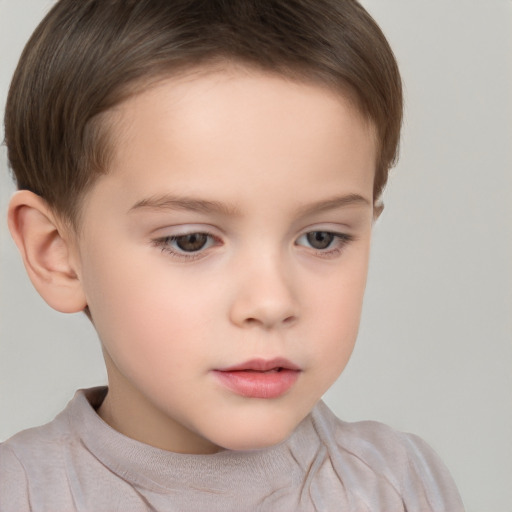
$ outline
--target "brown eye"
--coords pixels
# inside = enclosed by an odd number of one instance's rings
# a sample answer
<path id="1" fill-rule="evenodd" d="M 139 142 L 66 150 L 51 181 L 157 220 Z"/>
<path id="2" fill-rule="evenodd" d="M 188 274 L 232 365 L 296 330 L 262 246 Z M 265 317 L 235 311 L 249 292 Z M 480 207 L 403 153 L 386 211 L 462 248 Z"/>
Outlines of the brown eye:
<path id="1" fill-rule="evenodd" d="M 306 234 L 307 241 L 310 246 L 316 249 L 320 250 L 328 248 L 332 243 L 335 237 L 334 233 L 319 231 L 314 231 Z"/>
<path id="2" fill-rule="evenodd" d="M 199 233 L 192 233 L 190 234 L 174 237 L 175 243 L 177 247 L 181 250 L 185 252 L 193 252 L 198 251 L 204 248 L 207 243 L 209 238 L 207 234 Z"/>

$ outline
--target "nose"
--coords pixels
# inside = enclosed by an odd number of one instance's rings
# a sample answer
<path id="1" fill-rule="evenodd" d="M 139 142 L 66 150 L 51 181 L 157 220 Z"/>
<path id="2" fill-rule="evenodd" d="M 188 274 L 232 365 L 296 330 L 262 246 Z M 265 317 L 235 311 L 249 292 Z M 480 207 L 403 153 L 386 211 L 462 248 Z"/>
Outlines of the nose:
<path id="1" fill-rule="evenodd" d="M 295 324 L 298 319 L 298 302 L 294 292 L 293 279 L 289 268 L 281 261 L 276 258 L 266 257 L 256 260 L 246 261 L 238 272 L 235 296 L 232 303 L 230 313 L 231 321 L 236 325 L 243 328 L 252 327 L 259 327 L 267 330 L 285 328 Z"/>

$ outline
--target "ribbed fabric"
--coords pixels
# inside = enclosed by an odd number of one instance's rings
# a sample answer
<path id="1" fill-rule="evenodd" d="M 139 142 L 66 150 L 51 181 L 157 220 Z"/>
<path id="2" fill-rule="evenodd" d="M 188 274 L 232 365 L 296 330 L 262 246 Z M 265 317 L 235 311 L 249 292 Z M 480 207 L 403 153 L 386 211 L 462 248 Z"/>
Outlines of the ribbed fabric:
<path id="1" fill-rule="evenodd" d="M 63 412 L 50 424 L 21 432 L 0 445 L 0 512 L 110 512 L 173 511 L 216 512 L 269 511 L 290 512 L 307 511 L 458 512 L 464 510 L 458 492 L 447 470 L 432 449 L 416 436 L 400 433 L 377 422 L 346 423 L 336 418 L 324 403 L 320 402 L 287 440 L 277 446 L 250 452 L 223 451 L 210 455 L 190 455 L 167 452 L 125 437 L 106 424 L 95 412 L 106 394 L 106 387 L 79 391 Z"/>

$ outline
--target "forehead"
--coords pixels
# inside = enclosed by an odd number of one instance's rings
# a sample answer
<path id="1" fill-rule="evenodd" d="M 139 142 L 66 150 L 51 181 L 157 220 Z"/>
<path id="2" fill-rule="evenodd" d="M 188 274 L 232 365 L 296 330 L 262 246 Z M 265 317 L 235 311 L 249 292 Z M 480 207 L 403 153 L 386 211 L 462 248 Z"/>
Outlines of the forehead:
<path id="1" fill-rule="evenodd" d="M 205 128 L 208 120 L 215 118 L 216 122 L 249 128 L 247 121 L 270 121 L 276 121 L 278 116 L 287 116 L 282 121 L 290 119 L 294 122 L 307 121 L 315 123 L 316 127 L 337 123 L 348 116 L 357 119 L 357 124 L 366 125 L 369 134 L 375 138 L 376 132 L 374 123 L 359 110 L 357 94 L 350 89 L 340 90 L 317 82 L 301 80 L 232 63 L 191 69 L 172 77 L 162 77 L 137 86 L 133 95 L 117 107 L 112 118 L 117 122 L 113 129 L 123 141 L 134 135 L 134 124 L 153 126 L 157 115 L 169 125 L 177 118 L 181 128 L 190 127 L 198 128 L 201 122 Z M 296 135 L 295 130 L 290 130 L 290 135 Z"/>
<path id="2" fill-rule="evenodd" d="M 120 96 L 125 98 L 110 113 L 109 119 L 114 122 L 113 130 L 117 136 L 130 135 L 124 129 L 130 126 L 137 116 L 139 121 L 154 114 L 153 106 L 158 103 L 168 110 L 158 112 L 164 115 L 173 111 L 174 115 L 184 115 L 184 109 L 180 111 L 180 106 L 185 106 L 191 115 L 208 114 L 216 105 L 234 120 L 233 113 L 237 109 L 240 118 L 249 113 L 249 106 L 257 104 L 263 117 L 275 118 L 277 114 L 276 101 L 298 120 L 307 118 L 314 120 L 314 110 L 321 114 L 324 106 L 328 108 L 334 105 L 333 113 L 339 112 L 339 103 L 343 103 L 343 108 L 367 126 L 369 132 L 376 138 L 377 132 L 374 121 L 364 112 L 358 93 L 351 87 L 341 82 L 335 86 L 324 82 L 319 78 L 292 71 L 287 75 L 272 71 L 264 70 L 248 64 L 221 59 L 198 67 L 187 67 L 175 71 L 172 76 L 162 74 L 136 82 L 128 86 Z M 271 110 L 260 109 L 266 103 Z M 301 102 L 301 109 L 294 108 Z"/>
<path id="3" fill-rule="evenodd" d="M 360 169 L 376 168 L 376 140 L 374 127 L 359 111 L 351 98 L 329 88 L 247 68 L 232 67 L 219 70 L 199 70 L 154 82 L 118 106 L 110 115 L 110 129 L 113 140 L 113 153 L 108 172 L 100 181 L 123 182 L 124 189 L 131 194 L 133 203 L 147 197 L 171 190 L 185 189 L 193 184 L 195 192 L 210 194 L 219 182 L 227 189 L 265 177 L 267 187 L 297 187 L 301 190 L 318 181 L 316 170 L 327 170 L 328 177 L 343 171 L 347 181 L 353 180 L 356 187 L 361 187 L 361 180 L 372 189 L 373 173 L 359 173 Z M 292 183 L 294 170 L 299 181 Z"/>

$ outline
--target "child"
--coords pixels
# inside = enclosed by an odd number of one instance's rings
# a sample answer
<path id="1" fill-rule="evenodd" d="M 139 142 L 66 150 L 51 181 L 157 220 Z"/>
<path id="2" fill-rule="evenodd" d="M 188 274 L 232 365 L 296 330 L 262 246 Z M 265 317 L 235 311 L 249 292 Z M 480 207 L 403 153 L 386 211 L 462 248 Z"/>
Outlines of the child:
<path id="1" fill-rule="evenodd" d="M 10 89 L 5 118 L 7 150 L 19 189 L 9 204 L 9 225 L 34 286 L 51 307 L 63 312 L 85 311 L 99 334 L 108 374 L 108 387 L 79 391 L 64 411 L 50 424 L 22 432 L 0 445 L 0 511 L 284 510 L 415 511 L 459 511 L 464 509 L 448 471 L 424 441 L 374 422 L 344 423 L 319 400 L 345 367 L 356 339 L 366 277 L 372 225 L 382 208 L 379 200 L 397 151 L 402 113 L 401 83 L 393 54 L 378 27 L 358 3 L 350 0 L 175 0 L 60 0 L 34 33 L 21 58 Z"/>

